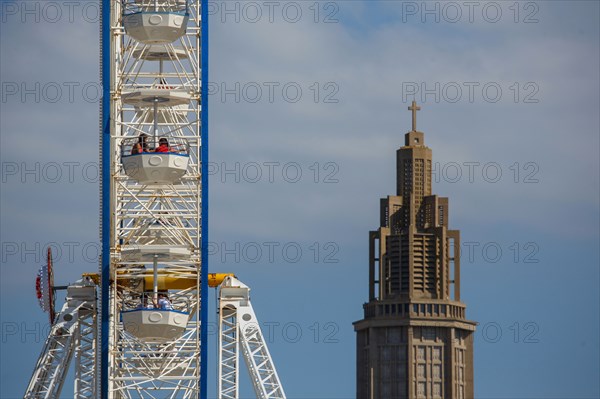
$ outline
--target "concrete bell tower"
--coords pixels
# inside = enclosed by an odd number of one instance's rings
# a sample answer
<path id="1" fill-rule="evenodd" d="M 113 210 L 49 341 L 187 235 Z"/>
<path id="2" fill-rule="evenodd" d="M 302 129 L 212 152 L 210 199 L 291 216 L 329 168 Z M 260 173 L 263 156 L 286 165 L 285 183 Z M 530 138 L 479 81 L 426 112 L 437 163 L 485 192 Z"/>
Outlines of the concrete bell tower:
<path id="1" fill-rule="evenodd" d="M 405 134 L 405 145 L 397 150 L 397 182 L 396 195 L 380 199 L 380 225 L 377 230 L 369 232 L 369 301 L 363 305 L 365 318 L 353 324 L 357 335 L 357 399 L 429 398 L 465 399 L 474 398 L 473 371 L 473 334 L 477 323 L 466 320 L 465 305 L 460 300 L 460 231 L 449 229 L 449 199 L 432 194 L 432 150 L 425 145 L 423 133 L 416 130 L 416 112 L 420 110 L 414 101 L 408 109 L 412 112 L 412 130 Z"/>

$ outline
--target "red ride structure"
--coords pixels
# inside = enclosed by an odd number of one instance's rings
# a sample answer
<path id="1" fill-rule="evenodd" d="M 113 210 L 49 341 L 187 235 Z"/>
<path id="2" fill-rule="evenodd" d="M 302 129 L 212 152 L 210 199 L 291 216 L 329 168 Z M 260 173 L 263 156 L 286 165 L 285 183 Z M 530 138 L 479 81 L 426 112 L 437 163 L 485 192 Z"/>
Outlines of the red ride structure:
<path id="1" fill-rule="evenodd" d="M 54 323 L 56 314 L 55 313 L 55 305 L 53 265 L 51 248 L 49 247 L 47 250 L 46 264 L 39 269 L 36 279 L 36 294 L 39 304 L 43 311 L 49 313 L 49 321 L 51 325 Z"/>

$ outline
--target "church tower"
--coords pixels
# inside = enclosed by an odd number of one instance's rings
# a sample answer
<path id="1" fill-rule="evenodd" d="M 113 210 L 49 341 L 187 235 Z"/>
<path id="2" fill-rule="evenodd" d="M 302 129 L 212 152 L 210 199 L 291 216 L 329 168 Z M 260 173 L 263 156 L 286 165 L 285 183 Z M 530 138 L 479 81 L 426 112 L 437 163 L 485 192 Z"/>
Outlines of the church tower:
<path id="1" fill-rule="evenodd" d="M 408 109 L 412 112 L 412 130 L 405 134 L 405 143 L 396 153 L 396 195 L 380 199 L 380 228 L 369 233 L 369 301 L 363 305 L 365 318 L 353 324 L 357 335 L 357 399 L 435 398 L 454 399 L 470 399 L 474 397 L 473 373 L 473 334 L 477 323 L 466 320 L 465 304 L 460 301 L 460 231 L 449 229 L 449 199 L 432 194 L 432 152 L 424 143 L 424 133 L 416 130 L 416 112 L 420 109 L 414 101 Z"/>

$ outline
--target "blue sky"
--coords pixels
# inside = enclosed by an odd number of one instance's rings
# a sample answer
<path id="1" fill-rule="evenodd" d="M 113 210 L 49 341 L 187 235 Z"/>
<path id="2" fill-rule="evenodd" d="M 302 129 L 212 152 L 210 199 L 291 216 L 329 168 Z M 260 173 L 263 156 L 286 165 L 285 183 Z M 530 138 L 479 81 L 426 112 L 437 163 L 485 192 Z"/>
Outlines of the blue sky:
<path id="1" fill-rule="evenodd" d="M 251 287 L 258 317 L 270 327 L 270 347 L 289 398 L 354 398 L 355 338 L 351 323 L 361 318 L 362 304 L 367 298 L 367 236 L 378 225 L 379 197 L 395 194 L 395 154 L 411 124 L 406 108 L 415 95 L 422 107 L 417 120 L 437 164 L 434 193 L 450 198 L 450 225 L 461 230 L 463 245 L 462 299 L 467 305 L 467 316 L 479 323 L 475 341 L 475 390 L 477 398 L 599 398 L 599 305 L 599 2 L 587 1 L 481 2 L 471 13 L 465 2 L 338 1 L 276 3 L 271 18 L 264 3 L 226 2 L 234 13 L 224 13 L 225 2 L 213 2 L 210 36 L 210 155 L 212 163 L 210 210 L 211 271 L 232 271 Z M 98 238 L 98 31 L 96 3 L 76 3 L 71 21 L 68 6 L 59 1 L 60 19 L 45 2 L 27 2 L 35 11 L 26 13 L 21 2 L 2 2 L 0 27 L 2 99 L 0 104 L 1 206 L 1 323 L 0 398 L 15 398 L 22 394 L 44 340 L 46 316 L 37 307 L 33 281 L 48 242 L 61 251 L 56 273 L 57 283 L 73 282 L 83 272 L 96 270 L 95 254 Z M 216 379 L 213 335 L 211 382 Z M 244 396 L 251 397 L 251 387 L 245 378 Z M 458 9 L 463 17 L 453 23 Z"/>

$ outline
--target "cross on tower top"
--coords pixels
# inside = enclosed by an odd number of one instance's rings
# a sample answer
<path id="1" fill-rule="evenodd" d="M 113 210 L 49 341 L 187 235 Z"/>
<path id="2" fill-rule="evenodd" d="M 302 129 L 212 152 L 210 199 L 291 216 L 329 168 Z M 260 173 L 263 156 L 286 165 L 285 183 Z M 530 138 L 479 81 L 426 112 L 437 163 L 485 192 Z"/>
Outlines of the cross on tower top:
<path id="1" fill-rule="evenodd" d="M 412 131 L 414 132 L 418 131 L 416 129 L 416 112 L 422 109 L 421 108 L 421 107 L 416 105 L 416 100 L 415 102 L 413 99 L 412 104 L 409 108 L 408 106 L 408 110 L 412 111 Z"/>

